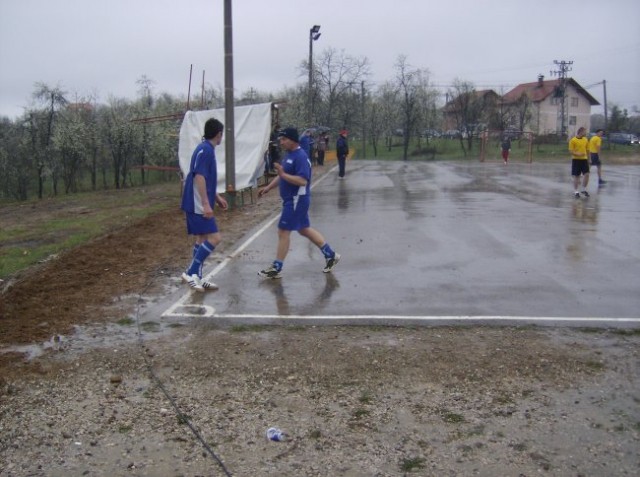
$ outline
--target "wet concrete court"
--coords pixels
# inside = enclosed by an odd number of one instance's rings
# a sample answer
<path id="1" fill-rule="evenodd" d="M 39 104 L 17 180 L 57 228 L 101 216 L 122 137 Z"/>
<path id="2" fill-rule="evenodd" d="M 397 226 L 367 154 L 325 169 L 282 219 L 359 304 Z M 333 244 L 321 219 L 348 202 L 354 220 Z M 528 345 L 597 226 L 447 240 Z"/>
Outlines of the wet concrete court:
<path id="1" fill-rule="evenodd" d="M 163 321 L 187 322 L 195 317 L 219 323 L 273 323 L 295 321 L 310 323 L 424 323 L 435 324 L 469 322 L 522 324 L 527 323 L 585 326 L 640 326 L 640 168 L 633 166 L 610 166 L 605 169 L 608 185 L 599 189 L 592 180 L 589 199 L 574 199 L 568 164 L 455 162 L 400 162 L 350 161 L 345 181 L 332 172 L 316 183 L 312 194 L 311 222 L 343 257 L 332 274 L 323 274 L 324 259 L 317 248 L 295 233 L 281 280 L 266 280 L 257 276 L 257 271 L 271 264 L 276 248 L 276 217 L 248 235 L 222 263 L 205 271 L 221 290 L 200 294 L 182 289 L 145 313 L 162 316 Z"/>

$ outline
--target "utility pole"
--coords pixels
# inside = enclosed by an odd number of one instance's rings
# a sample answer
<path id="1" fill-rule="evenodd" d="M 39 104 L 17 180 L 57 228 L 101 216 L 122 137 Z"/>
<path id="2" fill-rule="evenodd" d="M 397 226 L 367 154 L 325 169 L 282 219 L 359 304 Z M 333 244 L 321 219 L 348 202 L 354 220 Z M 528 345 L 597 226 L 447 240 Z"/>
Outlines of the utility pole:
<path id="1" fill-rule="evenodd" d="M 366 98 L 365 91 L 365 82 L 361 80 L 361 111 L 362 133 L 362 158 L 366 158 L 366 140 L 365 136 L 366 132 L 365 113 Z"/>
<path id="2" fill-rule="evenodd" d="M 605 119 L 604 125 L 604 129 L 607 133 L 608 135 L 608 112 L 607 99 L 606 80 L 602 81 L 604 93 L 604 121 Z"/>
<path id="3" fill-rule="evenodd" d="M 233 62 L 232 27 L 232 0 L 224 0 L 224 49 L 225 55 L 224 59 L 225 95 L 225 167 L 226 193 L 230 209 L 234 208 L 236 204 L 235 135 L 234 114 L 234 97 L 233 93 L 234 85 Z"/>
<path id="4" fill-rule="evenodd" d="M 560 87 L 561 109 L 561 137 L 567 137 L 566 124 L 566 115 L 565 111 L 566 107 L 566 85 L 567 73 L 572 70 L 571 66 L 573 63 L 573 61 L 558 60 L 554 60 L 554 64 L 556 64 L 559 69 L 555 71 L 552 70 L 550 73 L 552 76 L 557 75 L 560 79 Z"/>

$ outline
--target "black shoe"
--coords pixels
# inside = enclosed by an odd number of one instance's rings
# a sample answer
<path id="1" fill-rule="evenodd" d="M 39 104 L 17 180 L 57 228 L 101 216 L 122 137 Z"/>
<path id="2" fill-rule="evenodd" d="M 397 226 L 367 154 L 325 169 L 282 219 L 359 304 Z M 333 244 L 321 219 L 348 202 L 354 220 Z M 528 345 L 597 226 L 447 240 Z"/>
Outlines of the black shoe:
<path id="1" fill-rule="evenodd" d="M 580 199 L 580 193 L 576 192 L 575 192 L 574 196 L 576 199 Z"/>
<path id="2" fill-rule="evenodd" d="M 599 184 L 598 182 L 599 185 L 603 185 L 607 183 L 607 182 L 603 180 L 599 180 Z"/>
<path id="3" fill-rule="evenodd" d="M 590 197 L 590 195 L 586 190 L 581 192 L 584 197 L 586 198 Z"/>

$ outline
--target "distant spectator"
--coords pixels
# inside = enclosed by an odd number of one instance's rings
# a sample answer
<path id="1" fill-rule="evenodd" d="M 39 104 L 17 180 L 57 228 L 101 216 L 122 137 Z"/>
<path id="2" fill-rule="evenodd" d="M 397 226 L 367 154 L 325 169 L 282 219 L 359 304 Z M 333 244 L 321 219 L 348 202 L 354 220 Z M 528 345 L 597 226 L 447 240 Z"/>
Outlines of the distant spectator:
<path id="1" fill-rule="evenodd" d="M 324 159 L 328 144 L 328 136 L 326 132 L 319 134 L 317 145 L 317 163 L 320 167 L 324 165 Z"/>
<path id="2" fill-rule="evenodd" d="M 591 165 L 597 168 L 598 180 L 598 185 L 601 186 L 607 183 L 602 178 L 602 170 L 601 161 L 599 155 L 601 149 L 602 141 L 602 137 L 604 133 L 603 129 L 598 129 L 593 137 L 589 141 L 589 151 L 590 155 Z"/>
<path id="3" fill-rule="evenodd" d="M 349 152 L 349 148 L 347 138 L 348 131 L 346 129 L 342 129 L 339 134 L 336 145 L 336 150 L 339 168 L 339 178 L 344 180 L 346 165 L 346 160 Z"/>
<path id="4" fill-rule="evenodd" d="M 511 141 L 508 135 L 504 135 L 501 143 L 502 157 L 505 165 L 506 164 L 508 163 L 509 155 L 511 147 Z"/>
<path id="5" fill-rule="evenodd" d="M 302 149 L 306 154 L 311 163 L 312 161 L 312 139 L 310 130 L 306 129 L 300 137 L 300 141 L 299 144 Z"/>

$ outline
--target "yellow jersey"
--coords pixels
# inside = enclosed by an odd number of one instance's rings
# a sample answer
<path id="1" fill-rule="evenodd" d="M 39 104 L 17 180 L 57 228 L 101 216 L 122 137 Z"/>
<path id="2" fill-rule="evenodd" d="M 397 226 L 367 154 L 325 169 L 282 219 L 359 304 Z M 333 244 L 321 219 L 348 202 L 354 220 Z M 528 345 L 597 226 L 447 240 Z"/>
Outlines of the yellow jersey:
<path id="1" fill-rule="evenodd" d="M 589 143 L 588 148 L 590 153 L 596 153 L 596 154 L 600 152 L 602 141 L 601 137 L 597 135 L 594 135 L 589 141 Z"/>
<path id="2" fill-rule="evenodd" d="M 576 136 L 570 140 L 569 145 L 569 150 L 571 153 L 573 159 L 583 160 L 587 160 L 588 145 L 588 141 L 586 137 L 580 138 Z"/>

